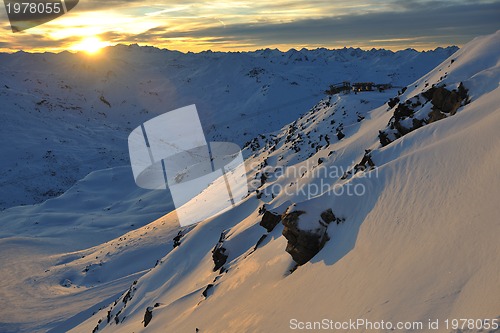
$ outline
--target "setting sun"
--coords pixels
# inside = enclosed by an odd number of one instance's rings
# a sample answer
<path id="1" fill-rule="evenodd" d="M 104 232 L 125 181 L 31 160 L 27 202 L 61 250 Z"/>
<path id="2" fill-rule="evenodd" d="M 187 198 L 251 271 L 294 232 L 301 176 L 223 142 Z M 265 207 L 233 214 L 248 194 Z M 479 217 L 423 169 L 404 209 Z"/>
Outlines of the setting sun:
<path id="1" fill-rule="evenodd" d="M 95 54 L 99 52 L 102 48 L 108 46 L 109 44 L 105 42 L 104 42 L 97 37 L 91 36 L 93 37 L 87 37 L 82 40 L 78 43 L 73 46 L 71 50 L 78 51 L 83 51 L 89 54 Z"/>

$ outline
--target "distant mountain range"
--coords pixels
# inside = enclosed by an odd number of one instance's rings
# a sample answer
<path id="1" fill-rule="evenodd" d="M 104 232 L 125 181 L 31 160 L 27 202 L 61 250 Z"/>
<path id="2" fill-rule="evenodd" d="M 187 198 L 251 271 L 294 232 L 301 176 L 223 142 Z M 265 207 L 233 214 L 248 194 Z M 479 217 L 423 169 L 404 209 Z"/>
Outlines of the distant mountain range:
<path id="1" fill-rule="evenodd" d="M 219 52 L 183 53 L 147 47 L 117 45 L 104 50 L 98 56 L 65 52 L 58 54 L 33 54 L 22 52 L 11 54 L 0 54 L 0 98 L 2 126 L 1 138 L 0 185 L 8 195 L 0 196 L 0 210 L 17 205 L 38 203 L 61 194 L 91 171 L 128 164 L 128 155 L 125 140 L 132 129 L 156 115 L 187 105 L 196 104 L 208 139 L 235 142 L 241 145 L 258 134 L 273 131 L 292 121 L 315 104 L 330 84 L 345 81 L 370 81 L 405 86 L 420 77 L 456 51 L 456 47 L 440 48 L 429 52 L 373 50 L 367 51 L 350 48 L 335 50 L 319 49 L 282 52 L 269 49 L 252 52 L 224 53 Z"/>

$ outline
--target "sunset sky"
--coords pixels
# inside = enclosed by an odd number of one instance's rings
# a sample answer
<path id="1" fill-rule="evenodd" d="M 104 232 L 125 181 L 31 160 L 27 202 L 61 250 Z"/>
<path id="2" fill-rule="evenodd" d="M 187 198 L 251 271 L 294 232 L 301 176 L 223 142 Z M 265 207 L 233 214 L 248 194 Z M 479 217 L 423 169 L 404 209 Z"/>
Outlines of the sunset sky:
<path id="1" fill-rule="evenodd" d="M 252 50 L 266 48 L 278 48 L 282 50 L 321 47 L 333 48 L 348 47 L 400 49 L 411 47 L 419 50 L 451 45 L 462 45 L 476 36 L 491 33 L 499 29 L 500 1 L 440 0 L 436 1 L 416 0 L 331 0 L 301 1 L 285 0 L 263 1 L 237 1 L 203 0 L 197 1 L 165 0 L 149 1 L 127 0 L 80 0 L 79 4 L 69 13 L 43 25 L 18 33 L 12 33 L 4 6 L 0 11 L 0 52 L 11 52 L 21 50 L 33 52 L 44 51 L 83 50 L 92 45 L 97 48 L 108 45 L 134 43 L 178 50 L 196 52 L 209 49 L 223 51 Z"/>

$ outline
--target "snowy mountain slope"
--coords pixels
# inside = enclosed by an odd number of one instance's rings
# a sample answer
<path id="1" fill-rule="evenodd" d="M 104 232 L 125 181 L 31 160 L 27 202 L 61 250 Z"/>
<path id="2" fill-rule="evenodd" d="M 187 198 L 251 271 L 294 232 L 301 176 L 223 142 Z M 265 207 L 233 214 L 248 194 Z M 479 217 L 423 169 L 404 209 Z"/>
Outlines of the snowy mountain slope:
<path id="1" fill-rule="evenodd" d="M 92 172 L 60 196 L 36 205 L 10 208 L 2 212 L 2 220 L 10 222 L 3 225 L 0 231 L 0 237 L 4 238 L 17 236 L 57 238 L 62 242 L 68 242 L 68 246 L 75 248 L 97 244 L 109 240 L 111 232 L 118 236 L 127 231 L 133 230 L 158 218 L 173 208 L 168 193 L 159 191 L 148 191 L 137 187 L 130 175 L 131 171 L 130 167 L 118 167 Z"/>
<path id="2" fill-rule="evenodd" d="M 97 60 L 67 53 L 0 55 L 1 79 L 0 92 L 2 125 L 1 138 L 2 206 L 0 236 L 2 299 L 10 305 L 0 315 L 0 331 L 40 331 L 73 327 L 109 301 L 143 274 L 171 249 L 173 236 L 178 232 L 176 221 L 171 218 L 167 228 L 141 227 L 170 211 L 172 207 L 168 193 L 144 191 L 135 186 L 129 169 L 126 139 L 132 128 L 155 115 L 204 97 L 198 108 L 205 122 L 220 126 L 204 128 L 209 135 L 220 138 L 216 132 L 220 130 L 233 141 L 245 140 L 261 130 L 265 131 L 294 118 L 310 106 L 335 75 L 343 79 L 369 79 L 367 67 L 378 68 L 377 80 L 399 84 L 406 83 L 455 50 L 451 48 L 424 53 L 406 51 L 394 54 L 383 50 L 366 52 L 350 49 L 335 51 L 321 50 L 266 54 L 270 50 L 247 54 L 184 54 L 148 48 L 117 46 Z M 383 103 L 388 96 L 379 93 L 370 104 Z M 237 109 L 248 115 L 234 114 L 240 122 L 227 118 Z M 44 201 L 33 206 L 7 207 L 39 201 Z M 232 127 L 233 132 L 220 125 L 226 122 Z M 282 112 L 276 112 L 274 105 L 279 105 Z M 270 118 L 263 124 L 264 115 Z"/>
<path id="3" fill-rule="evenodd" d="M 358 81 L 372 80 L 402 86 L 414 81 L 456 51 L 455 47 L 426 52 L 408 50 L 396 52 L 381 50 L 364 51 L 357 49 L 328 50 L 324 49 L 281 52 L 274 50 L 263 50 L 250 53 L 183 53 L 146 47 L 120 45 L 105 49 L 100 55 L 92 57 L 65 52 L 58 54 L 32 54 L 20 52 L 13 54 L 0 54 L 0 119 L 3 127 L 0 133 L 2 161 L 0 165 L 1 185 L 7 195 L 0 196 L 0 209 L 18 205 L 36 203 L 61 194 L 77 181 L 93 171 L 128 164 L 126 138 L 132 129 L 159 114 L 187 105 L 196 104 L 209 140 L 232 141 L 241 144 L 258 134 L 275 130 L 292 121 L 317 101 L 329 84 L 345 80 Z"/>
<path id="4" fill-rule="evenodd" d="M 264 189 L 276 184 L 287 186 L 291 177 L 266 178 L 260 190 L 260 200 L 254 192 L 240 206 L 200 223 L 182 238 L 182 244 L 164 257 L 161 264 L 143 276 L 115 301 L 77 327 L 71 332 L 142 332 L 195 332 L 285 332 L 291 329 L 290 320 L 317 321 L 324 318 L 345 322 L 362 318 L 372 321 L 409 321 L 427 324 L 428 320 L 461 318 L 492 319 L 500 316 L 499 246 L 496 238 L 500 228 L 497 217 L 500 211 L 496 202 L 499 186 L 500 136 L 498 48 L 500 37 L 499 33 L 475 39 L 454 56 L 446 60 L 427 75 L 409 87 L 400 99 L 404 101 L 432 86 L 442 84 L 441 73 L 447 72 L 446 87 L 458 87 L 461 81 L 468 91 L 470 102 L 459 106 L 454 115 L 423 125 L 382 147 L 377 134 L 389 124 L 396 110 L 385 105 L 373 110 L 358 124 L 356 114 L 342 120 L 341 109 L 361 104 L 358 95 L 341 96 L 332 101 L 322 101 L 300 120 L 276 133 L 259 138 L 259 145 L 276 145 L 275 150 L 267 154 L 270 167 L 283 163 L 289 168 L 306 164 L 307 173 L 312 174 L 322 157 L 321 167 L 331 171 L 345 164 L 350 172 L 338 177 L 297 176 L 295 182 L 308 186 L 322 180 L 330 187 L 312 196 L 285 192 L 266 195 Z M 292 239 L 282 236 L 294 218 L 298 229 L 305 230 L 323 230 L 316 226 L 323 224 L 329 239 L 310 261 L 297 268 L 285 249 Z M 266 209 L 287 214 L 269 234 L 260 225 L 263 202 Z M 335 123 L 329 128 L 322 119 L 344 121 L 345 136 L 339 140 Z M 347 188 L 364 188 L 363 194 L 340 194 L 331 189 Z M 307 160 L 301 162 L 290 150 L 294 144 Z M 337 223 L 326 223 L 328 208 L 338 218 Z M 225 258 L 221 269 L 214 270 L 217 259 Z M 329 129 L 333 133 L 329 145 L 324 138 Z M 251 165 L 252 160 L 262 163 L 257 153 L 247 161 Z M 373 162 L 377 168 L 370 168 L 367 160 Z M 312 143 L 296 142 L 299 137 Z M 452 331 L 440 325 L 439 331 Z M 252 156 L 252 142 L 247 149 Z M 252 177 L 257 170 L 248 171 Z"/>
<path id="5" fill-rule="evenodd" d="M 100 306 L 93 307 L 101 301 L 105 306 L 133 281 L 143 274 L 172 248 L 172 238 L 177 234 L 179 227 L 174 213 L 165 217 L 161 217 L 173 208 L 167 191 L 148 191 L 138 188 L 130 175 L 130 167 L 118 167 L 94 172 L 77 183 L 61 196 L 33 206 L 15 207 L 2 211 L 2 226 L 0 230 L 0 279 L 2 283 L 0 298 L 9 306 L 0 311 L 0 332 L 23 331 L 46 331 L 59 322 L 70 323 L 87 317 Z"/>

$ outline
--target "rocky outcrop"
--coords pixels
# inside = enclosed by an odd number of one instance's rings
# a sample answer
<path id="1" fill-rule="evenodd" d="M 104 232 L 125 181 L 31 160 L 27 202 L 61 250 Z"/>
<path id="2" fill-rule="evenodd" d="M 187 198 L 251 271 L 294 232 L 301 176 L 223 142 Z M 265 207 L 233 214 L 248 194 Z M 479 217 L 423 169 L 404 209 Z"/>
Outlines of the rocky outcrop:
<path id="1" fill-rule="evenodd" d="M 378 137 L 380 142 L 383 147 L 391 143 L 391 140 L 389 139 L 387 134 L 383 131 L 379 130 L 379 134 Z"/>
<path id="2" fill-rule="evenodd" d="M 320 216 L 323 221 L 328 224 L 336 220 L 336 218 L 331 209 L 327 209 L 326 211 L 322 212 Z"/>
<path id="3" fill-rule="evenodd" d="M 269 211 L 265 211 L 263 215 L 262 219 L 259 225 L 263 227 L 269 232 L 271 232 L 281 220 L 281 216 L 277 214 L 273 213 Z"/>
<path id="4" fill-rule="evenodd" d="M 226 248 L 223 247 L 224 242 L 225 238 L 225 232 L 222 232 L 218 242 L 217 244 L 212 251 L 212 257 L 215 265 L 213 269 L 214 272 L 222 268 L 225 263 L 226 263 L 228 256 Z"/>
<path id="5" fill-rule="evenodd" d="M 215 285 L 211 284 L 208 284 L 204 291 L 203 290 L 202 294 L 206 299 L 208 296 L 209 291 L 213 288 L 213 286 Z"/>
<path id="6" fill-rule="evenodd" d="M 296 211 L 286 214 L 283 218 L 282 222 L 284 226 L 282 234 L 288 241 L 286 251 L 291 255 L 293 260 L 299 265 L 303 265 L 315 256 L 323 247 L 329 239 L 327 232 L 328 223 L 329 224 L 334 221 L 342 221 L 333 214 L 331 208 L 321 213 L 321 218 L 317 221 L 309 221 L 307 229 L 299 225 L 299 218 L 307 213 L 303 211 Z"/>
<path id="7" fill-rule="evenodd" d="M 370 170 L 376 167 L 372 159 L 371 154 L 371 150 L 369 149 L 364 151 L 366 152 L 365 153 L 363 157 L 359 163 L 355 165 L 354 169 L 354 173 L 356 173 L 360 171 Z"/>
<path id="8" fill-rule="evenodd" d="M 390 98 L 390 99 L 387 104 L 388 104 L 389 108 L 392 108 L 397 105 L 400 101 L 399 97 L 394 97 L 396 98 Z"/>
<path id="9" fill-rule="evenodd" d="M 432 93 L 430 100 L 433 106 L 433 111 L 437 111 L 441 112 L 445 114 L 454 115 L 460 106 L 469 102 L 468 90 L 463 86 L 463 83 L 460 83 L 457 90 L 450 91 L 444 87 L 434 87 L 430 89 L 427 93 L 427 98 Z M 429 118 L 429 124 L 431 121 Z"/>
<path id="10" fill-rule="evenodd" d="M 386 146 L 394 140 L 399 138 L 427 124 L 429 124 L 455 114 L 460 107 L 469 103 L 470 99 L 468 95 L 468 91 L 461 82 L 457 89 L 449 90 L 444 86 L 434 86 L 418 95 L 407 100 L 403 103 L 398 103 L 393 115 L 389 123 L 389 128 L 383 131 L 381 129 L 378 136 L 382 146 Z M 430 102 L 432 106 L 429 111 L 422 111 L 422 106 Z M 389 105 L 394 105 L 395 98 Z"/>
<path id="11" fill-rule="evenodd" d="M 173 248 L 175 248 L 181 245 L 181 239 L 183 236 L 183 235 L 182 231 L 179 231 L 177 235 L 173 238 Z"/>
<path id="12" fill-rule="evenodd" d="M 144 317 L 144 327 L 148 327 L 147 326 L 150 322 L 153 316 L 152 315 L 153 307 L 148 307 L 146 310 Z"/>
<path id="13" fill-rule="evenodd" d="M 255 251 L 263 241 L 267 238 L 267 234 L 265 234 L 261 236 L 254 247 L 253 251 Z"/>

